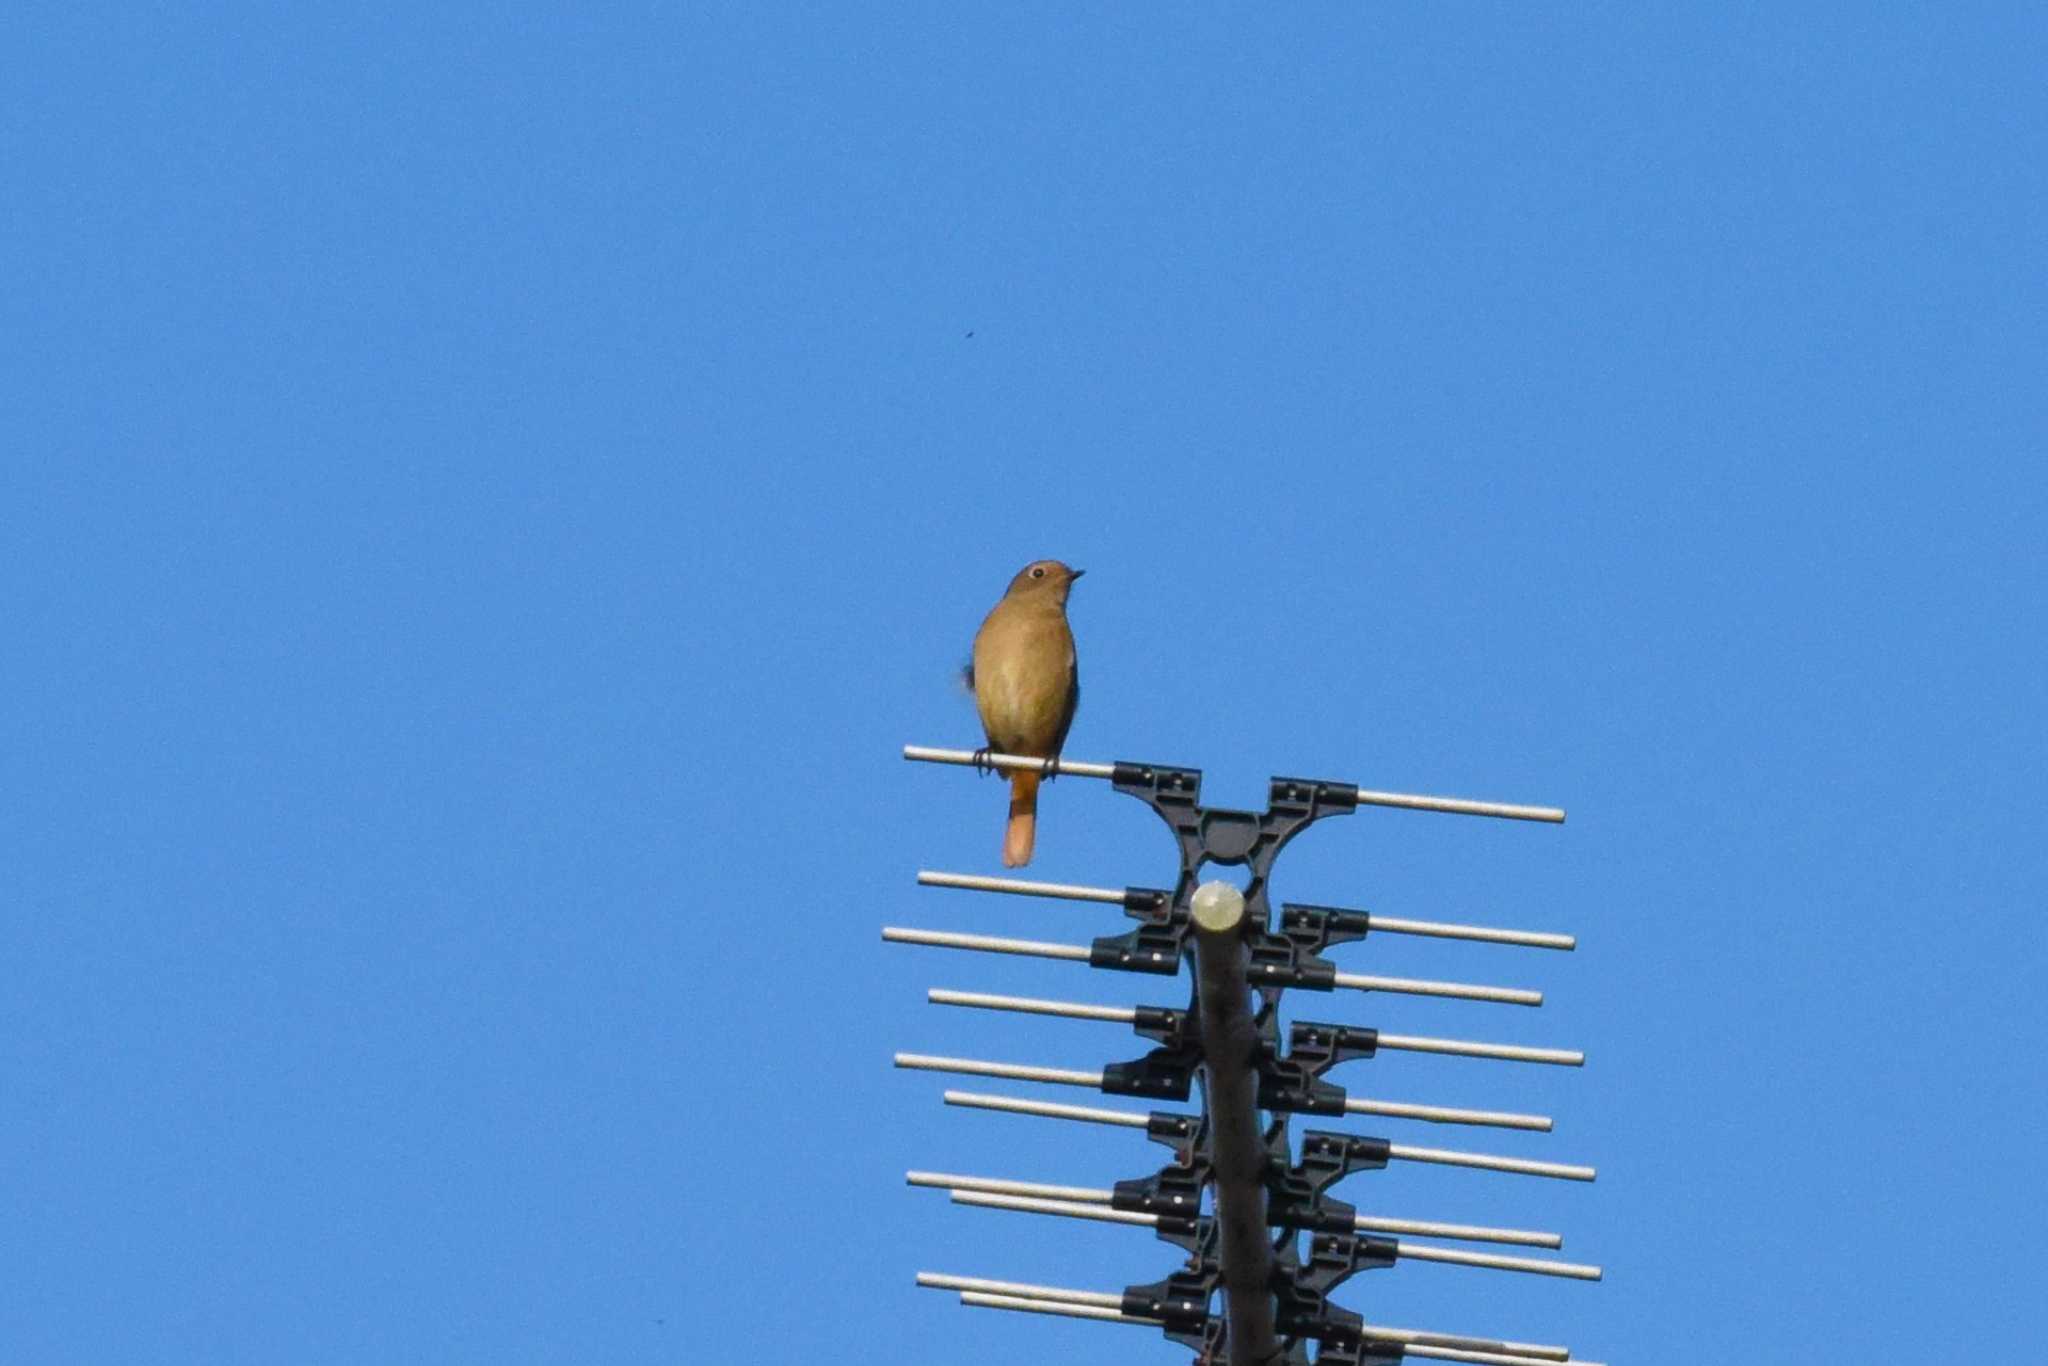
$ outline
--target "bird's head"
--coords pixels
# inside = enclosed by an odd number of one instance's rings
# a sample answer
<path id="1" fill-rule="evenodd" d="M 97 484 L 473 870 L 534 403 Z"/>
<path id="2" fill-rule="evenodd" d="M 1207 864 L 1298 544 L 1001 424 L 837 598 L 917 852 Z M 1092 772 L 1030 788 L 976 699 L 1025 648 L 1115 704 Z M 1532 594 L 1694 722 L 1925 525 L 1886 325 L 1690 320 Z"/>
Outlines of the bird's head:
<path id="1" fill-rule="evenodd" d="M 1026 597 L 1035 598 L 1043 597 L 1063 607 L 1067 600 L 1072 584 L 1086 571 L 1072 568 L 1059 561 L 1047 559 L 1031 563 L 1018 572 L 1009 585 L 1005 596 L 1012 598 Z"/>

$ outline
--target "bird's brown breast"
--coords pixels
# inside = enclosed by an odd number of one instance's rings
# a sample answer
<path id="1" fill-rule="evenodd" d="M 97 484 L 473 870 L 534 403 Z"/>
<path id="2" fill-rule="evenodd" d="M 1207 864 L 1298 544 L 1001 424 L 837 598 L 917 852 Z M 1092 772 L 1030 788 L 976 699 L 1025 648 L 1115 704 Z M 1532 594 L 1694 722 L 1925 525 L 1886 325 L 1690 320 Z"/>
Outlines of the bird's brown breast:
<path id="1" fill-rule="evenodd" d="M 990 741 L 999 751 L 1028 754 L 1047 754 L 1058 740 L 1072 705 L 1075 659 L 1073 636 L 1062 611 L 1053 604 L 1022 603 L 1006 599 L 991 612 L 976 636 L 973 651 L 977 708 Z"/>

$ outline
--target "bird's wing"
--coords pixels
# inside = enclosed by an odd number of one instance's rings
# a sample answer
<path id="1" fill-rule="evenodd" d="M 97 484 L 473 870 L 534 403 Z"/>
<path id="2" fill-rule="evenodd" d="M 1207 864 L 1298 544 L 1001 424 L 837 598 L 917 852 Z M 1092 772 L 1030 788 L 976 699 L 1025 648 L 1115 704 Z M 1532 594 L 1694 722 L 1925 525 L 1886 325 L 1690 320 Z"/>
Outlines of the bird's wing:
<path id="1" fill-rule="evenodd" d="M 1080 686 L 1078 678 L 1078 665 L 1076 661 L 1070 664 L 1067 706 L 1051 749 L 1051 757 L 1057 757 L 1062 753 L 1067 736 L 1077 711 L 1080 695 Z"/>

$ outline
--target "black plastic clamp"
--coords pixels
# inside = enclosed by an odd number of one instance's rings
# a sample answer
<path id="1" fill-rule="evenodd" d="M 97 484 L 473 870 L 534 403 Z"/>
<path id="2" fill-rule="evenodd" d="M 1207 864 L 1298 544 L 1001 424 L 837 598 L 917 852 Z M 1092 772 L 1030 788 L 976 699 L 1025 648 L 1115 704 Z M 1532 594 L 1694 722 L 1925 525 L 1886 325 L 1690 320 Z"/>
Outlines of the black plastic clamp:
<path id="1" fill-rule="evenodd" d="M 1276 1057 L 1269 1051 L 1259 1059 L 1259 1104 L 1266 1109 L 1328 1115 L 1343 1114 L 1346 1095 L 1344 1088 L 1319 1080 L 1322 1074 L 1340 1062 L 1372 1057 L 1376 1053 L 1378 1032 L 1370 1028 L 1297 1021 L 1289 1030 L 1289 1053 Z"/>

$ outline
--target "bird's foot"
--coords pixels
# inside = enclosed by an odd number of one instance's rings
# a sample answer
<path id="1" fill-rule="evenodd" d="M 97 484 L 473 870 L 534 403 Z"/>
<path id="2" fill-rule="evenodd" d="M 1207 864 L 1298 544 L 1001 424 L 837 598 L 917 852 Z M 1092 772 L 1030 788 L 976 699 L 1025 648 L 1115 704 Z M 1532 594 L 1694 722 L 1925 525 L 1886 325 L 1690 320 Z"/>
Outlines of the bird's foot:
<path id="1" fill-rule="evenodd" d="M 1058 776 L 1059 755 L 1056 753 L 1045 758 L 1040 767 L 1040 771 L 1043 781 L 1050 782 Z"/>
<path id="2" fill-rule="evenodd" d="M 976 773 L 984 776 L 993 771 L 993 766 L 989 760 L 992 750 L 992 746 L 983 746 L 973 751 L 972 766 Z"/>

